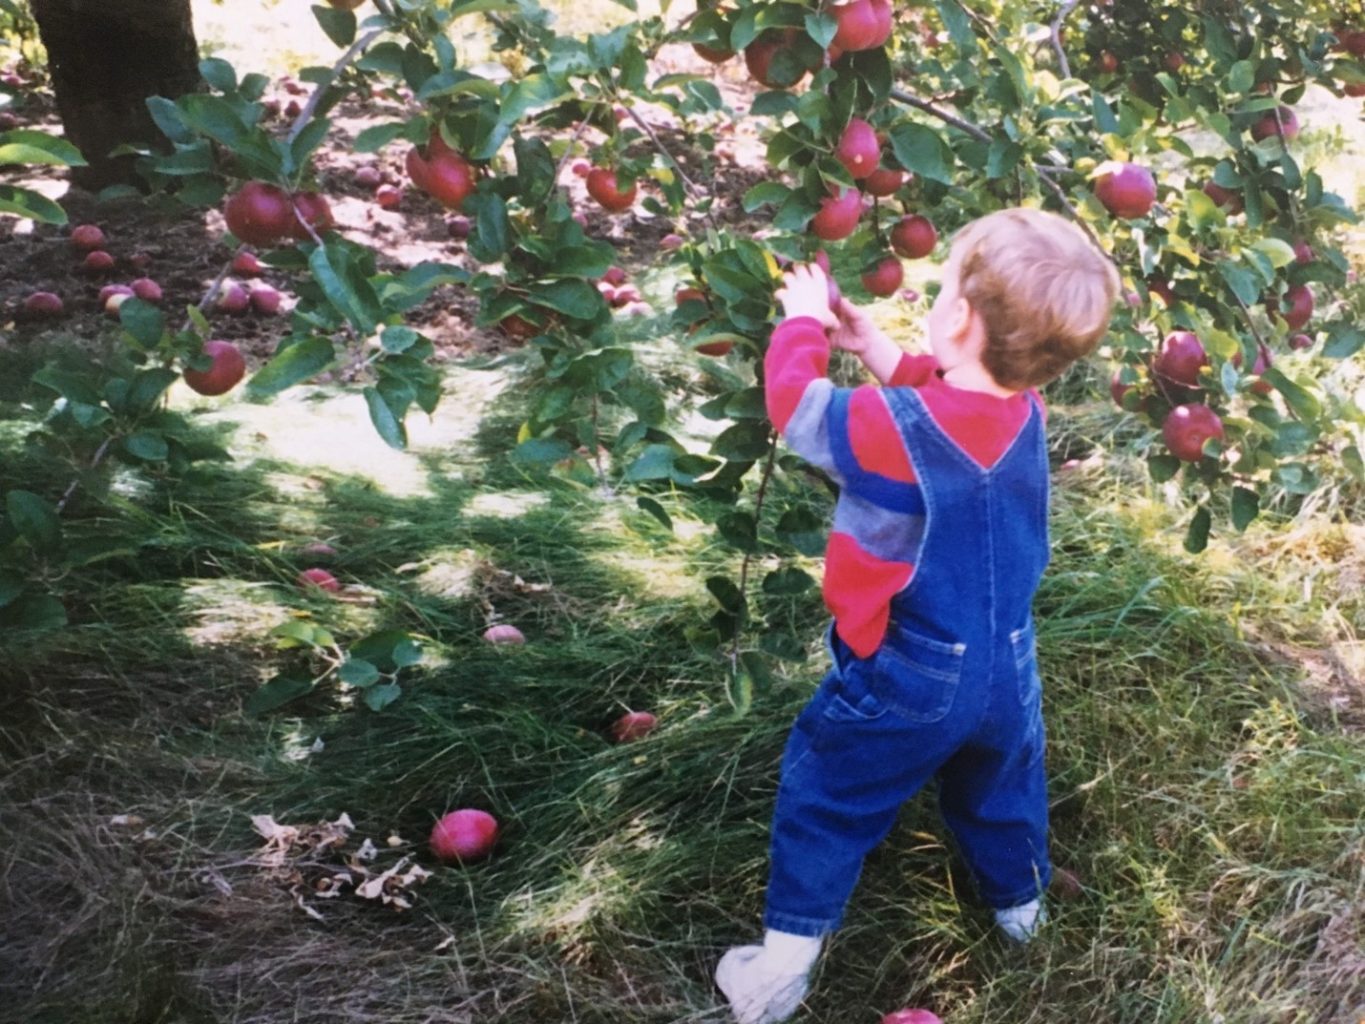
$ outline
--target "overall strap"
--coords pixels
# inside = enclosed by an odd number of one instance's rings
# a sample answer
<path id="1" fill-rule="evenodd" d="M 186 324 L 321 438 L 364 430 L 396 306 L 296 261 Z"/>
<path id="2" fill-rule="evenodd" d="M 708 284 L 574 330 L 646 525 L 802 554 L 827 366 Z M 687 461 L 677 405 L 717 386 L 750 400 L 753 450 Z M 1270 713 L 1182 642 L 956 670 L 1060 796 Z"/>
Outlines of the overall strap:
<path id="1" fill-rule="evenodd" d="M 919 484 L 895 480 L 862 467 L 853 452 L 849 436 L 850 390 L 836 388 L 833 392 L 828 420 L 831 449 L 838 470 L 849 493 L 883 509 L 913 515 L 925 515 L 924 499 Z M 904 432 L 899 423 L 895 405 L 891 405 L 893 421 L 897 421 L 900 443 L 905 444 Z M 883 389 L 884 394 L 888 392 L 910 389 Z"/>

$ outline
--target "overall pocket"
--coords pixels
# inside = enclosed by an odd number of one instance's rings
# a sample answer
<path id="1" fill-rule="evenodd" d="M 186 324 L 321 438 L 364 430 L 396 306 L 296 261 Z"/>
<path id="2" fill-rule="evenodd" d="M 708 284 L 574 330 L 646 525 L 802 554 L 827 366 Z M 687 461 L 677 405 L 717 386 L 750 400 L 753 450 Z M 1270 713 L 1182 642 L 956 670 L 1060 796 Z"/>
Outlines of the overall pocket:
<path id="1" fill-rule="evenodd" d="M 1041 699 L 1041 680 L 1038 666 L 1035 629 L 1031 618 L 1023 628 L 1012 631 L 1010 635 L 1019 699 L 1025 709 L 1031 709 L 1040 705 Z"/>
<path id="2" fill-rule="evenodd" d="M 924 724 L 939 722 L 947 716 L 954 702 L 960 681 L 966 647 L 960 643 L 947 643 L 921 636 L 893 625 L 872 660 L 875 670 L 871 686 L 872 696 L 889 712 L 907 721 Z"/>
<path id="3" fill-rule="evenodd" d="M 860 659 L 838 636 L 832 623 L 826 635 L 826 645 L 833 663 L 833 670 L 826 684 L 828 689 L 822 710 L 823 716 L 830 721 L 855 723 L 876 721 L 887 713 L 887 708 L 875 697 L 871 686 L 875 659 Z"/>

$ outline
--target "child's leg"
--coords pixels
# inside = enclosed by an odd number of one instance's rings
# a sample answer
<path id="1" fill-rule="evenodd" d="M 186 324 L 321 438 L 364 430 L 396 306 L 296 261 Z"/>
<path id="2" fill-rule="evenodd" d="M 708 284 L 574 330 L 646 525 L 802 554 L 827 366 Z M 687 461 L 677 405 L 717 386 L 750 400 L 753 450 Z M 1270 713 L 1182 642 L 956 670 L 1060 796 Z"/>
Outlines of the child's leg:
<path id="1" fill-rule="evenodd" d="M 1048 806 L 1041 731 L 1037 731 L 1029 741 L 1007 750 L 970 744 L 955 754 L 939 772 L 940 804 L 945 821 L 954 834 L 975 877 L 983 899 L 997 911 L 997 920 L 1012 939 L 1028 938 L 1037 925 L 1038 902 L 1050 881 L 1051 867 L 1048 852 Z"/>

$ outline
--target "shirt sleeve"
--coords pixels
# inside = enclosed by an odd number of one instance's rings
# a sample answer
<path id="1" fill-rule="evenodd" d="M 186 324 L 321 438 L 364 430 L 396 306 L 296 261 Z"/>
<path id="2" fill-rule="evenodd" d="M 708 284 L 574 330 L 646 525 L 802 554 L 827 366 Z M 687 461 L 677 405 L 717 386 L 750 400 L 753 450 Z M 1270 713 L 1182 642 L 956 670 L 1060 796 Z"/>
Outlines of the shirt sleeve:
<path id="1" fill-rule="evenodd" d="M 906 387 L 920 387 L 928 383 L 938 369 L 937 359 L 931 354 L 916 354 L 906 353 L 902 357 L 887 386 Z"/>
<path id="2" fill-rule="evenodd" d="M 830 356 L 830 344 L 822 326 L 813 317 L 797 317 L 785 321 L 774 331 L 764 361 L 766 405 L 770 420 L 793 451 L 843 484 L 844 480 L 837 468 L 831 440 L 831 418 L 847 405 L 834 402 L 837 390 L 827 376 Z"/>

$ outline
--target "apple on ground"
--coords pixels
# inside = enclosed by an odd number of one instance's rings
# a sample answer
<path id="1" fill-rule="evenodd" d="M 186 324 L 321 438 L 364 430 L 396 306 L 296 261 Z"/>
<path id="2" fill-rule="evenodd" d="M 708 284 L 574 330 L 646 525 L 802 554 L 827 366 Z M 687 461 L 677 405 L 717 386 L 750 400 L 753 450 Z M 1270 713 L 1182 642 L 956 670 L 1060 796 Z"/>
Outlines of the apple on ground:
<path id="1" fill-rule="evenodd" d="M 302 112 L 302 106 L 297 99 L 291 99 L 284 108 L 283 114 L 287 118 L 297 118 Z"/>
<path id="2" fill-rule="evenodd" d="M 383 176 L 381 171 L 373 165 L 365 165 L 357 169 L 354 176 L 355 184 L 363 188 L 374 189 L 383 184 Z"/>
<path id="3" fill-rule="evenodd" d="M 151 255 L 145 252 L 138 252 L 128 257 L 127 262 L 137 270 L 145 272 L 151 265 L 152 259 Z"/>
<path id="4" fill-rule="evenodd" d="M 1197 462 L 1203 457 L 1203 445 L 1211 438 L 1224 438 L 1223 424 L 1217 413 L 1206 405 L 1191 403 L 1176 406 L 1168 415 L 1163 425 L 1163 438 L 1170 452 L 1182 461 Z"/>
<path id="5" fill-rule="evenodd" d="M 622 285 L 616 289 L 611 299 L 609 300 L 614 307 L 621 307 L 633 302 L 637 302 L 641 301 L 641 294 L 635 286 L 631 285 Z"/>
<path id="6" fill-rule="evenodd" d="M 106 239 L 105 233 L 97 225 L 83 224 L 76 227 L 71 231 L 70 240 L 72 246 L 79 250 L 88 252 L 100 249 L 104 246 Z"/>
<path id="7" fill-rule="evenodd" d="M 932 253 L 937 243 L 937 232 L 931 221 L 922 215 L 912 215 L 902 218 L 890 231 L 890 242 L 893 249 L 897 254 L 905 258 L 916 259 L 926 257 Z"/>
<path id="8" fill-rule="evenodd" d="M 55 293 L 43 291 L 33 293 L 26 297 L 23 304 L 23 311 L 28 317 L 39 318 L 60 316 L 64 310 L 64 304 L 61 298 Z"/>
<path id="9" fill-rule="evenodd" d="M 1055 895 L 1064 902 L 1073 901 L 1080 898 L 1085 892 L 1081 880 L 1075 872 L 1061 867 L 1054 867 L 1049 892 Z"/>
<path id="10" fill-rule="evenodd" d="M 111 254 L 103 250 L 95 250 L 86 254 L 82 265 L 85 272 L 96 275 L 107 273 L 113 270 L 115 266 L 115 261 Z"/>
<path id="11" fill-rule="evenodd" d="M 152 304 L 161 304 L 163 297 L 162 287 L 153 279 L 145 277 L 134 280 L 131 284 L 131 291 L 137 298 Z"/>
<path id="12" fill-rule="evenodd" d="M 232 273 L 246 277 L 253 277 L 261 275 L 263 269 L 256 255 L 250 252 L 242 251 L 234 257 L 230 269 Z"/>
<path id="13" fill-rule="evenodd" d="M 449 235 L 455 239 L 464 239 L 468 237 L 472 229 L 472 225 L 470 220 L 467 216 L 461 215 L 455 215 L 447 219 L 446 223 Z"/>
<path id="14" fill-rule="evenodd" d="M 235 387 L 245 375 L 245 361 L 239 350 L 230 341 L 210 340 L 204 344 L 202 352 L 213 360 L 211 367 L 203 371 L 186 369 L 183 374 L 186 384 L 197 393 L 208 396 L 215 396 L 223 394 Z"/>
<path id="15" fill-rule="evenodd" d="M 401 204 L 403 193 L 401 189 L 391 185 L 382 185 L 376 190 L 375 197 L 376 203 L 382 208 L 388 210 L 396 209 Z"/>
<path id="16" fill-rule="evenodd" d="M 239 284 L 231 283 L 221 289 L 216 300 L 216 308 L 231 315 L 236 315 L 246 312 L 250 304 L 249 294 L 245 288 Z"/>
<path id="17" fill-rule="evenodd" d="M 613 286 L 619 286 L 625 282 L 627 275 L 623 268 L 612 264 L 602 275 L 601 280 Z"/>
<path id="18" fill-rule="evenodd" d="M 430 847 L 434 855 L 444 862 L 465 864 L 475 862 L 488 856 L 496 845 L 500 830 L 498 822 L 490 813 L 476 809 L 460 809 L 446 814 L 435 823 L 430 838 Z"/>
<path id="19" fill-rule="evenodd" d="M 669 251 L 679 248 L 685 243 L 685 239 L 681 236 L 675 233 L 671 233 L 661 237 L 659 245 L 662 250 Z"/>
<path id="20" fill-rule="evenodd" d="M 251 289 L 249 295 L 250 306 L 257 313 L 268 316 L 278 314 L 281 307 L 282 296 L 279 291 L 268 285 L 259 285 Z"/>
<path id="21" fill-rule="evenodd" d="M 1113 161 L 1106 161 L 1099 166 L 1094 181 L 1094 194 L 1111 214 L 1122 219 L 1132 219 L 1145 216 L 1154 204 L 1157 192 L 1155 178 L 1149 169 L 1138 164 Z"/>
<path id="22" fill-rule="evenodd" d="M 1303 350 L 1311 348 L 1314 343 L 1312 336 L 1302 333 L 1293 335 L 1289 338 L 1288 343 L 1289 347 L 1294 350 Z"/>
<path id="23" fill-rule="evenodd" d="M 590 163 L 586 160 L 582 159 L 578 159 L 573 162 L 571 166 L 571 172 L 576 176 L 582 178 L 586 178 L 589 174 L 592 168 Z"/>
<path id="24" fill-rule="evenodd" d="M 315 567 L 300 572 L 297 577 L 297 582 L 300 587 L 306 590 L 319 589 L 328 593 L 338 593 L 341 589 L 341 585 L 334 575 L 326 569 Z"/>
<path id="25" fill-rule="evenodd" d="M 590 196 L 608 211 L 613 213 L 625 211 L 633 205 L 639 188 L 633 183 L 624 191 L 619 188 L 616 171 L 601 167 L 595 167 L 589 173 L 586 180 L 587 190 Z"/>
<path id="26" fill-rule="evenodd" d="M 916 1008 L 908 1008 L 895 1011 L 883 1016 L 881 1024 L 943 1024 L 940 1018 L 928 1010 Z"/>
<path id="27" fill-rule="evenodd" d="M 624 714 L 614 722 L 611 728 L 611 734 L 614 740 L 619 743 L 633 742 L 643 738 L 655 729 L 658 723 L 656 716 L 651 713 L 642 711 L 632 711 Z"/>
<path id="28" fill-rule="evenodd" d="M 487 628 L 481 636 L 485 641 L 496 645 L 516 644 L 525 644 L 525 638 L 521 631 L 515 626 L 508 624 L 497 624 Z"/>

